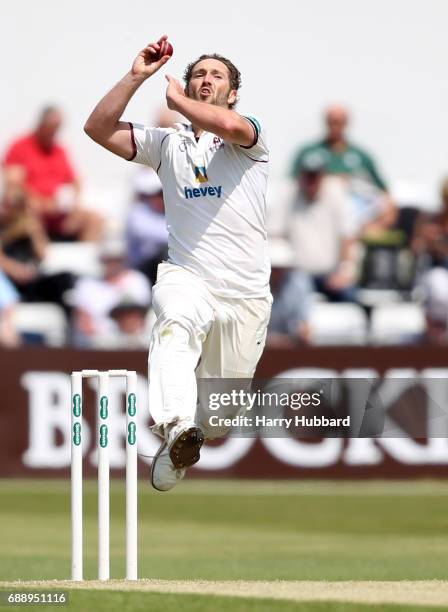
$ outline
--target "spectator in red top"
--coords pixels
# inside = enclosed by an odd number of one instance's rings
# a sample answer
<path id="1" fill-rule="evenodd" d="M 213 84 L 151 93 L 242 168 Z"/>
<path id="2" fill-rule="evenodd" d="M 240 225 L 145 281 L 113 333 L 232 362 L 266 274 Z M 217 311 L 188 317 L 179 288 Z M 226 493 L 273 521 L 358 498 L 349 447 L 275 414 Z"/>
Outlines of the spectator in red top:
<path id="1" fill-rule="evenodd" d="M 55 141 L 62 124 L 62 113 L 55 107 L 47 107 L 42 110 L 36 128 L 32 133 L 20 138 L 13 143 L 7 151 L 4 160 L 4 172 L 5 184 L 9 184 L 13 181 L 20 181 L 20 187 L 25 193 L 29 207 L 39 216 L 50 238 L 54 240 L 82 240 L 89 241 L 96 240 L 101 236 L 103 222 L 100 216 L 94 212 L 83 208 L 80 204 L 80 188 L 79 181 L 63 147 Z"/>

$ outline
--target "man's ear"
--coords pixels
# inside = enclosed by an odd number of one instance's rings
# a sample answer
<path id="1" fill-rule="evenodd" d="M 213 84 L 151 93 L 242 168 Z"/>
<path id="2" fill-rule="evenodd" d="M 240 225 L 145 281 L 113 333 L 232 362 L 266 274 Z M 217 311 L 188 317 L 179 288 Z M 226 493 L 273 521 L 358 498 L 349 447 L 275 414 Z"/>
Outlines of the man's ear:
<path id="1" fill-rule="evenodd" d="M 231 90 L 228 96 L 228 100 L 227 101 L 229 105 L 233 105 L 236 102 L 237 98 L 237 91 L 235 90 Z"/>

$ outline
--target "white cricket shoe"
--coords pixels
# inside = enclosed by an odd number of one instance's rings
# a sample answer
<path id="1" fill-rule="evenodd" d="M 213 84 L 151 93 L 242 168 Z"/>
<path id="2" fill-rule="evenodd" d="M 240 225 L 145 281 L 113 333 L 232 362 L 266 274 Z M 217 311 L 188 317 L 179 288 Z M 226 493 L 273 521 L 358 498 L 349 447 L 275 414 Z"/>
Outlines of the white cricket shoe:
<path id="1" fill-rule="evenodd" d="M 191 466 L 200 460 L 200 450 L 204 441 L 204 435 L 201 429 L 194 424 L 191 420 L 183 419 L 169 426 L 168 430 L 164 436 L 168 445 L 170 458 L 173 464 L 175 469 L 183 469 Z"/>
<path id="2" fill-rule="evenodd" d="M 153 460 L 151 467 L 150 477 L 152 486 L 157 490 L 162 492 L 172 490 L 184 477 L 187 469 L 176 469 L 171 460 L 168 446 L 166 442 L 163 442 L 160 447 Z"/>

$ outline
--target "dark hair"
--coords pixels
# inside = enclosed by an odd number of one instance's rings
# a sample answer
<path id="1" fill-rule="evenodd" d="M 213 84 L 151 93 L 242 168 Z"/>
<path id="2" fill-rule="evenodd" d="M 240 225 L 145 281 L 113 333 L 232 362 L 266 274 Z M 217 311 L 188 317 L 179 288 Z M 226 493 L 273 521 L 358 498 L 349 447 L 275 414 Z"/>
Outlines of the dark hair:
<path id="1" fill-rule="evenodd" d="M 241 86 L 241 73 L 231 61 L 225 57 L 216 53 L 211 54 L 203 54 L 196 60 L 188 64 L 184 72 L 184 76 L 183 76 L 186 86 L 188 87 L 194 67 L 201 61 L 208 59 L 214 59 L 219 61 L 225 65 L 229 72 L 229 77 L 230 85 L 232 90 L 238 91 Z M 236 104 L 236 100 L 233 104 L 229 105 L 231 109 Z"/>
<path id="2" fill-rule="evenodd" d="M 39 125 L 43 123 L 48 117 L 50 115 L 56 112 L 56 113 L 60 113 L 60 110 L 58 106 L 50 104 L 46 105 L 47 106 L 42 107 L 40 111 L 39 110 L 38 120 L 37 122 Z"/>

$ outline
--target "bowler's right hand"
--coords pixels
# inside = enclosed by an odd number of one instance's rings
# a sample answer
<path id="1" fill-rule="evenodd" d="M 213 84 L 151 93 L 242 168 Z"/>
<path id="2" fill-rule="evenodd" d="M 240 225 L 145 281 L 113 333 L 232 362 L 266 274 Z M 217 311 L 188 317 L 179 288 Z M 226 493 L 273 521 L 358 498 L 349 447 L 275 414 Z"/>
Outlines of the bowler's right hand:
<path id="1" fill-rule="evenodd" d="M 171 58 L 168 54 L 156 61 L 155 58 L 159 52 L 161 43 L 169 37 L 167 35 L 163 35 L 157 42 L 149 43 L 138 55 L 134 61 L 132 67 L 132 74 L 142 77 L 147 78 L 151 76 L 156 72 Z"/>

